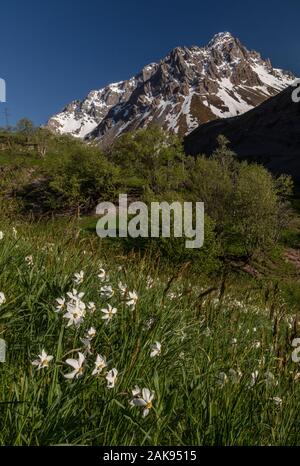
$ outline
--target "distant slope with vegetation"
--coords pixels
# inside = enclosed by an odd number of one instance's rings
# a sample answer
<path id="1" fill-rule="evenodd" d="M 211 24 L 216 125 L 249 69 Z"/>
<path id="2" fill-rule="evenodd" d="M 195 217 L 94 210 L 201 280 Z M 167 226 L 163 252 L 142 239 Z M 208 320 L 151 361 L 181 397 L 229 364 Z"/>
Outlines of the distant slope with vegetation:
<path id="1" fill-rule="evenodd" d="M 118 193 L 127 193 L 130 200 L 140 199 L 146 202 L 157 200 L 178 201 L 201 201 L 205 202 L 206 226 L 205 248 L 191 256 L 200 255 L 202 264 L 210 264 L 209 268 L 215 269 L 228 258 L 248 262 L 254 257 L 270 253 L 279 243 L 282 235 L 294 216 L 290 203 L 292 198 L 293 184 L 291 178 L 284 175 L 275 178 L 263 166 L 238 160 L 224 137 L 218 137 L 218 145 L 211 156 L 185 157 L 182 142 L 176 135 L 165 132 L 156 126 L 123 135 L 105 151 L 95 145 L 87 144 L 68 136 L 53 135 L 45 129 L 36 128 L 25 118 L 19 124 L 16 131 L 0 131 L 0 165 L 2 174 L 0 184 L 0 211 L 14 217 L 41 219 L 53 216 L 93 215 L 97 204 L 101 201 L 118 201 Z M 159 244 L 159 250 L 187 261 L 191 252 L 185 249 L 181 240 L 147 240 L 137 239 L 132 246 L 145 248 Z"/>
<path id="2" fill-rule="evenodd" d="M 209 155 L 215 150 L 217 143 L 217 137 L 222 134 L 230 140 L 232 148 L 240 158 L 261 163 L 275 174 L 286 173 L 292 175 L 295 181 L 300 185 L 300 104 L 293 101 L 292 94 L 296 89 L 291 87 L 263 103 L 254 109 L 240 116 L 216 121 L 201 125 L 185 138 L 185 150 L 188 155 L 195 155 L 203 153 Z"/>

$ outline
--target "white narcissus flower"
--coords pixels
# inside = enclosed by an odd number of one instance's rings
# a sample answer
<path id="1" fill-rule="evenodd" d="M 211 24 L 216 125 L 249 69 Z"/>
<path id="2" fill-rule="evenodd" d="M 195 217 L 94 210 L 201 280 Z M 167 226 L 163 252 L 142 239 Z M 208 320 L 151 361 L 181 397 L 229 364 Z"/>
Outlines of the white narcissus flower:
<path id="1" fill-rule="evenodd" d="M 256 369 L 255 371 L 251 373 L 251 380 L 249 384 L 249 387 L 253 387 L 257 382 L 259 375 L 259 373 Z"/>
<path id="2" fill-rule="evenodd" d="M 151 276 L 147 276 L 146 281 L 146 287 L 147 289 L 151 289 L 154 285 L 154 283 L 155 283 L 153 278 Z"/>
<path id="3" fill-rule="evenodd" d="M 76 378 L 76 379 L 83 375 L 84 369 L 83 365 L 85 360 L 85 356 L 80 352 L 78 354 L 78 359 L 68 359 L 66 360 L 66 364 L 70 365 L 74 370 L 68 374 L 64 374 L 64 377 L 68 379 L 72 379 Z"/>
<path id="4" fill-rule="evenodd" d="M 273 397 L 271 398 L 273 402 L 274 402 L 277 407 L 281 407 L 282 405 L 282 400 L 281 398 L 276 396 L 277 397 Z"/>
<path id="5" fill-rule="evenodd" d="M 44 369 L 42 368 L 46 368 L 49 366 L 49 362 L 53 359 L 53 356 L 47 354 L 43 349 L 41 353 L 41 354 L 38 355 L 38 359 L 33 361 L 32 364 L 32 365 L 37 366 L 37 370 Z"/>
<path id="6" fill-rule="evenodd" d="M 300 374 L 298 371 L 294 376 L 293 380 L 296 382 L 299 382 L 300 378 Z"/>
<path id="7" fill-rule="evenodd" d="M 136 291 L 135 290 L 131 292 L 129 291 L 126 298 L 126 305 L 132 309 L 133 310 L 136 306 L 138 299 L 138 295 Z"/>
<path id="8" fill-rule="evenodd" d="M 101 311 L 104 315 L 103 314 L 102 319 L 107 320 L 107 322 L 111 320 L 112 320 L 113 316 L 117 313 L 117 309 L 112 307 L 109 303 L 107 309 L 101 309 Z"/>
<path id="9" fill-rule="evenodd" d="M 53 252 L 53 251 L 55 244 L 53 243 L 49 243 L 47 242 L 41 249 L 41 251 L 46 252 Z"/>
<path id="10" fill-rule="evenodd" d="M 67 303 L 67 311 L 68 312 L 63 315 L 64 318 L 69 319 L 67 326 L 76 325 L 74 326 L 79 326 L 83 320 L 84 317 L 86 312 L 85 309 L 85 305 L 82 301 L 78 300 L 74 301 L 76 302 Z"/>
<path id="11" fill-rule="evenodd" d="M 90 340 L 94 338 L 96 336 L 96 332 L 97 333 L 95 328 L 93 327 L 91 327 L 87 332 L 85 336 L 85 338 L 90 339 Z"/>
<path id="12" fill-rule="evenodd" d="M 156 320 L 152 317 L 150 317 L 145 323 L 145 328 L 146 330 L 150 330 L 153 325 L 155 321 Z"/>
<path id="13" fill-rule="evenodd" d="M 65 298 L 57 298 L 56 301 L 57 303 L 55 312 L 59 312 L 65 308 Z"/>
<path id="14" fill-rule="evenodd" d="M 230 380 L 233 384 L 238 384 L 240 381 L 242 377 L 242 372 L 240 370 L 236 370 L 231 368 L 228 372 L 228 376 Z"/>
<path id="15" fill-rule="evenodd" d="M 123 298 L 127 295 L 128 289 L 127 285 L 122 283 L 121 280 L 118 284 L 118 288 L 120 293 Z"/>
<path id="16" fill-rule="evenodd" d="M 0 240 L 3 240 L 4 236 L 4 234 L 1 230 L 0 232 Z"/>
<path id="17" fill-rule="evenodd" d="M 115 367 L 108 372 L 106 376 L 107 384 L 107 388 L 112 389 L 110 388 L 114 388 L 116 381 L 118 373 L 117 369 Z"/>
<path id="18" fill-rule="evenodd" d="M 151 346 L 151 350 L 150 357 L 153 357 L 160 356 L 161 352 L 161 343 L 157 341 L 152 345 Z"/>
<path id="19" fill-rule="evenodd" d="M 25 257 L 25 261 L 29 267 L 32 267 L 34 263 L 33 261 L 33 257 L 34 256 L 30 255 Z"/>
<path id="20" fill-rule="evenodd" d="M 150 409 L 154 408 L 152 402 L 154 398 L 154 393 L 152 392 L 147 388 L 143 388 L 142 391 L 142 396 L 133 398 L 132 403 L 134 406 L 143 407 L 143 414 L 142 412 L 143 417 L 146 417 L 149 413 Z"/>
<path id="21" fill-rule="evenodd" d="M 222 388 L 227 384 L 228 380 L 228 378 L 225 372 L 220 372 L 216 377 L 216 382 L 218 386 Z"/>
<path id="22" fill-rule="evenodd" d="M 75 306 L 79 308 L 85 314 L 86 308 L 86 306 L 84 302 L 79 299 L 77 299 L 73 301 L 69 303 L 68 302 L 68 306 Z"/>
<path id="23" fill-rule="evenodd" d="M 105 356 L 100 355 L 98 354 L 96 358 L 95 365 L 95 367 L 92 373 L 92 375 L 96 375 L 100 374 L 105 367 L 107 367 L 107 362 Z"/>
<path id="24" fill-rule="evenodd" d="M 105 281 L 107 276 L 106 272 L 102 267 L 101 269 L 100 267 L 99 272 L 97 276 L 98 277 L 100 281 L 104 282 Z"/>
<path id="25" fill-rule="evenodd" d="M 3 292 L 0 292 L 0 306 L 6 302 L 6 298 Z"/>
<path id="26" fill-rule="evenodd" d="M 75 273 L 74 276 L 74 283 L 77 285 L 81 284 L 83 282 L 84 278 L 84 271 L 81 270 L 79 273 Z"/>
<path id="27" fill-rule="evenodd" d="M 85 293 L 83 292 L 79 292 L 75 289 L 73 289 L 72 292 L 68 292 L 67 295 L 70 299 L 71 301 L 75 301 L 80 300 L 84 297 Z"/>
<path id="28" fill-rule="evenodd" d="M 114 292 L 111 285 L 105 285 L 100 288 L 100 296 L 105 299 L 110 299 L 114 294 Z"/>
<path id="29" fill-rule="evenodd" d="M 94 302 L 89 302 L 87 305 L 88 310 L 92 313 L 94 313 L 96 309 L 96 306 Z"/>

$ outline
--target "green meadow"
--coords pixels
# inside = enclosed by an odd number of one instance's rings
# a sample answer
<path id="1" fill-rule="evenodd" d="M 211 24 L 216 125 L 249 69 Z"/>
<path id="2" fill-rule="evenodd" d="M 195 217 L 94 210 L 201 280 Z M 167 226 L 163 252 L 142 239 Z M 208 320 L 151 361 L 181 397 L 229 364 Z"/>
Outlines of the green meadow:
<path id="1" fill-rule="evenodd" d="M 0 445 L 299 445 L 300 365 L 296 362 L 300 295 L 298 254 L 300 229 L 296 198 L 292 193 L 291 179 L 276 179 L 260 166 L 236 161 L 224 140 L 212 160 L 202 155 L 198 161 L 181 158 L 179 141 L 170 141 L 155 129 L 123 137 L 108 153 L 102 154 L 96 148 L 46 134 L 47 154 L 42 156 L 27 146 L 27 138 L 41 138 L 40 132 L 1 134 L 4 146 L 0 156 L 2 175 L 0 186 L 0 338 L 6 341 L 5 362 L 0 362 Z M 203 200 L 206 206 L 205 243 L 199 251 L 187 251 L 180 240 L 142 240 L 101 239 L 96 236 L 93 209 L 99 200 L 114 200 L 118 192 L 128 192 L 133 200 Z M 163 148 L 160 161 L 157 151 L 157 140 Z"/>

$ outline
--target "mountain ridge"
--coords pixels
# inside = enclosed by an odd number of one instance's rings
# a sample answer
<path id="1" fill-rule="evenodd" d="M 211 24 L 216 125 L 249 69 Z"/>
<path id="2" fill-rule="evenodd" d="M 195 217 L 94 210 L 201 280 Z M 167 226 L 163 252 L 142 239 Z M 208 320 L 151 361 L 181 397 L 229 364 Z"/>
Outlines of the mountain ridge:
<path id="1" fill-rule="evenodd" d="M 204 47 L 193 46 L 189 47 L 176 47 L 158 63 L 149 63 L 135 76 L 127 80 L 110 84 L 99 90 L 91 91 L 84 100 L 73 100 L 62 111 L 49 119 L 46 126 L 53 131 L 103 143 L 110 143 L 116 137 L 127 131 L 145 127 L 152 123 L 156 123 L 166 129 L 184 136 L 201 124 L 216 119 L 239 115 L 251 109 L 288 86 L 295 80 L 295 76 L 290 72 L 272 67 L 270 59 L 264 60 L 258 52 L 249 50 L 229 32 L 217 33 Z"/>

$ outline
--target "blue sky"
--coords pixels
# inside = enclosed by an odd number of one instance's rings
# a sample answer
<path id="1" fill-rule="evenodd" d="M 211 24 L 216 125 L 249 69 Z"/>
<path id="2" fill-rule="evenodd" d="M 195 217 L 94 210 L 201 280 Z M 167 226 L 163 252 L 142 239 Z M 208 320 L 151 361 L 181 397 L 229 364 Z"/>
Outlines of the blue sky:
<path id="1" fill-rule="evenodd" d="M 274 66 L 289 69 L 300 77 L 300 57 L 297 49 L 300 42 L 300 2 L 296 0 L 250 0 L 234 1 L 214 0 L 174 0 L 170 1 L 160 0 L 143 1 L 97 0 L 42 0 L 5 0 L 1 5 L 0 33 L 1 43 L 0 77 L 7 81 L 7 104 L 0 103 L 0 125 L 4 124 L 4 108 L 8 107 L 11 125 L 24 116 L 33 120 L 35 124 L 44 123 L 50 115 L 57 112 L 67 103 L 76 98 L 83 98 L 91 89 L 98 89 L 109 83 L 126 79 L 137 73 L 147 63 L 160 60 L 174 47 L 180 45 L 205 45 L 216 32 L 229 31 L 236 36 L 248 47 L 260 51 L 264 57 L 270 57 Z"/>

